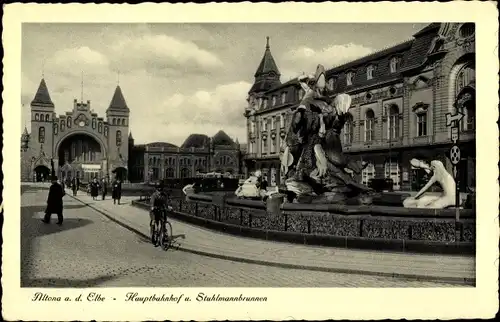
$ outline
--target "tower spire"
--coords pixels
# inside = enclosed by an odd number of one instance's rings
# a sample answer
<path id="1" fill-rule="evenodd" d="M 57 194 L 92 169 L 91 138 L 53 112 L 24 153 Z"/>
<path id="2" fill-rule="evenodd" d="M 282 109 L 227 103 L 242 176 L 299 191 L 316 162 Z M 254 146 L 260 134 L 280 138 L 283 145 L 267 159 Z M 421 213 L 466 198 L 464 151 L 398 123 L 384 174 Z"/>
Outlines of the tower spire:
<path id="1" fill-rule="evenodd" d="M 42 78 L 44 78 L 44 73 L 45 61 L 45 57 L 42 62 Z"/>
<path id="2" fill-rule="evenodd" d="M 266 49 L 270 49 L 269 41 L 270 37 L 268 35 L 266 38 L 267 42 L 266 40 Z"/>

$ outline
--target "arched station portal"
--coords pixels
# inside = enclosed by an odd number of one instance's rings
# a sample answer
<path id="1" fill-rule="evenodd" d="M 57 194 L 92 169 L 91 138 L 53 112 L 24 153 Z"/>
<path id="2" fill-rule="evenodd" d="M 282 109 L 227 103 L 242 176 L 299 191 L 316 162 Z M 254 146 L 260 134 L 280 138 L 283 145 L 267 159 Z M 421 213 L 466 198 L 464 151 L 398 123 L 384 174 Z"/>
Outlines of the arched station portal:
<path id="1" fill-rule="evenodd" d="M 50 175 L 51 172 L 49 168 L 43 165 L 38 165 L 40 166 L 35 167 L 34 172 L 35 180 L 33 181 L 40 182 L 51 180 Z"/>
<path id="2" fill-rule="evenodd" d="M 106 172 L 105 166 L 105 162 L 103 162 L 106 158 L 103 147 L 101 145 L 96 139 L 89 135 L 79 133 L 69 136 L 62 141 L 59 145 L 57 153 L 58 157 L 58 164 L 59 168 L 58 175 L 62 179 L 67 181 L 77 177 L 83 182 L 88 182 L 95 178 L 102 178 Z"/>

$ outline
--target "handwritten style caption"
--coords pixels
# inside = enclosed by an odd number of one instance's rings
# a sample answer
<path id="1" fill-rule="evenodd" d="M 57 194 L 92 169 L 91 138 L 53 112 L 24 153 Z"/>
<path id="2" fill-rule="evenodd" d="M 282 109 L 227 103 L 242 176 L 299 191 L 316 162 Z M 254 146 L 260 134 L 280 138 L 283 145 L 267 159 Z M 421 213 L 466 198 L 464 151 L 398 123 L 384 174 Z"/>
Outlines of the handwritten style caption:
<path id="1" fill-rule="evenodd" d="M 134 292 L 127 292 L 122 298 L 106 297 L 100 293 L 96 292 L 82 293 L 75 297 L 70 297 L 52 296 L 48 293 L 40 292 L 35 292 L 31 300 L 31 301 L 36 302 L 102 302 L 118 301 L 142 303 L 143 304 L 150 302 L 167 302 L 177 304 L 181 302 L 191 302 L 192 298 L 198 302 L 267 302 L 267 297 L 245 296 L 243 294 L 239 294 L 239 296 L 229 296 L 218 293 L 216 294 L 207 294 L 200 292 L 194 296 L 186 295 L 183 293 L 175 295 L 176 294 L 156 293 L 150 294 Z"/>

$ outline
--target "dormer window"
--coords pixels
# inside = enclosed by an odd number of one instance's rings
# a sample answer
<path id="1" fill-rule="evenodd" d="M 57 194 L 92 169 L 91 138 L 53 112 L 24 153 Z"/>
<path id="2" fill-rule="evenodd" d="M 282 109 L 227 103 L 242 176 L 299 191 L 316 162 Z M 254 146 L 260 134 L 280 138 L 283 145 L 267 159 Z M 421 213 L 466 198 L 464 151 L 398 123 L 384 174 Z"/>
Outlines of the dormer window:
<path id="1" fill-rule="evenodd" d="M 298 93 L 299 97 L 299 100 L 302 100 L 303 96 L 304 98 L 305 91 L 301 88 L 299 91 L 299 95 Z"/>
<path id="2" fill-rule="evenodd" d="M 351 86 L 353 84 L 354 74 L 353 72 L 348 72 L 346 78 L 347 86 Z"/>
<path id="3" fill-rule="evenodd" d="M 275 106 L 277 101 L 277 97 L 275 96 L 276 95 L 272 96 L 272 106 Z"/>
<path id="4" fill-rule="evenodd" d="M 373 79 L 373 76 L 375 68 L 373 65 L 369 65 L 367 68 L 367 80 L 369 80 Z"/>
<path id="5" fill-rule="evenodd" d="M 334 79 L 333 77 L 328 80 L 327 88 L 332 91 L 334 89 L 335 81 L 335 77 Z"/>
<path id="6" fill-rule="evenodd" d="M 399 65 L 400 60 L 399 57 L 392 57 L 390 61 L 390 72 L 393 73 L 397 72 Z"/>
<path id="7" fill-rule="evenodd" d="M 286 92 L 283 92 L 281 95 L 281 104 L 284 104 L 286 101 Z"/>

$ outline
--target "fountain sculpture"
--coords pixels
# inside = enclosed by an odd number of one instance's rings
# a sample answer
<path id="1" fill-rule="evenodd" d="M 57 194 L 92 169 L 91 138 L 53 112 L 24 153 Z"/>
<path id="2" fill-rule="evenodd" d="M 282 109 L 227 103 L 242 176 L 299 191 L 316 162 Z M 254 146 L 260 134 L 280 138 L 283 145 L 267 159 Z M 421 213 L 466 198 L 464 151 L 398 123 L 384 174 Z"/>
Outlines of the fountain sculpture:
<path id="1" fill-rule="evenodd" d="M 318 65 L 315 76 L 302 76 L 298 79 L 305 93 L 299 105 L 293 112 L 292 120 L 280 153 L 281 169 L 285 176 L 285 184 L 287 192 L 292 192 L 295 196 L 295 202 L 314 203 L 342 203 L 354 198 L 361 204 L 371 204 L 372 190 L 366 186 L 358 183 L 352 178 L 351 173 L 359 174 L 366 167 L 366 163 L 351 161 L 343 154 L 340 135 L 346 120 L 346 116 L 351 104 L 351 97 L 346 94 L 337 95 L 333 101 L 326 93 L 325 71 L 323 65 Z"/>
<path id="2" fill-rule="evenodd" d="M 456 189 L 456 185 L 455 181 L 451 175 L 446 169 L 441 161 L 435 160 L 431 161 L 429 165 L 426 163 L 417 159 L 410 160 L 412 167 L 424 169 L 429 175 L 432 171 L 432 176 L 423 188 L 413 197 L 406 198 L 403 202 L 403 206 L 406 208 L 418 208 L 439 209 L 443 209 L 455 205 Z M 438 183 L 442 187 L 443 191 L 440 195 L 425 194 L 434 183 Z"/>

